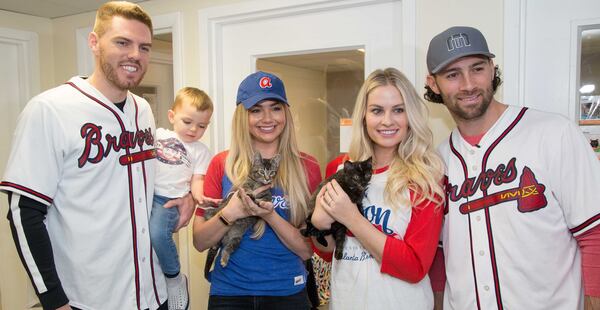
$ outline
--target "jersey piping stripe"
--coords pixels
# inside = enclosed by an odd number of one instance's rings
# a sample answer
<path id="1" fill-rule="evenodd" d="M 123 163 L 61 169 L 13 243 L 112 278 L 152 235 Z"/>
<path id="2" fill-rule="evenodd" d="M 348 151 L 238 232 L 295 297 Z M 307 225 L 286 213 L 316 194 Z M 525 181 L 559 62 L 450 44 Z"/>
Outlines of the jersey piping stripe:
<path id="1" fill-rule="evenodd" d="M 161 304 L 156 284 L 155 274 L 154 267 L 152 245 L 150 248 L 149 254 L 151 274 L 152 278 L 153 290 L 156 302 L 160 306 Z M 152 198 L 148 197 L 147 183 L 145 165 L 145 160 L 141 161 L 142 168 L 142 172 L 144 184 L 144 191 L 146 194 L 146 201 L 151 201 Z M 134 103 L 135 111 L 135 117 L 136 131 L 139 131 L 138 113 L 139 111 L 137 102 L 133 96 L 132 97 Z M 140 146 L 140 151 L 142 152 L 145 150 L 142 143 Z"/>
<path id="2" fill-rule="evenodd" d="M 595 222 L 600 220 L 600 214 L 597 214 L 589 219 L 583 223 L 571 229 L 570 230 L 572 234 L 577 234 Z"/>
<path id="3" fill-rule="evenodd" d="M 479 297 L 478 288 L 477 278 L 475 270 L 475 266 L 473 248 L 473 244 L 472 229 L 471 224 L 470 213 L 466 216 L 468 216 L 469 229 L 470 251 L 472 267 L 473 272 L 472 272 L 474 284 L 475 292 L 476 299 L 477 309 L 481 309 L 480 301 Z M 467 179 L 468 177 L 468 172 L 466 163 L 464 159 L 460 154 L 455 148 L 452 141 L 452 135 L 450 135 L 449 143 L 452 153 L 457 157 L 461 164 L 463 170 L 464 178 Z M 468 196 L 467 199 L 468 202 Z"/>
<path id="4" fill-rule="evenodd" d="M 38 192 L 28 188 L 21 185 L 9 182 L 0 182 L 0 187 L 6 187 L 16 189 L 16 190 L 24 192 L 34 196 L 39 199 L 35 199 L 37 200 L 41 200 L 40 199 L 49 204 L 49 205 L 53 203 L 53 199 L 49 197 Z"/>
<path id="5" fill-rule="evenodd" d="M 138 309 L 141 309 L 140 302 L 140 294 L 139 271 L 138 261 L 137 244 L 137 240 L 136 225 L 135 216 L 133 191 L 132 176 L 131 165 L 127 165 L 128 176 L 128 180 L 130 207 L 130 213 L 132 228 L 133 251 L 134 257 L 135 278 L 136 292 L 136 300 Z M 104 107 L 111 112 L 115 117 L 119 123 L 121 128 L 122 132 L 126 132 L 125 127 L 123 122 L 116 111 L 102 101 L 87 93 L 71 82 L 66 83 L 75 88 L 84 95 Z M 129 149 L 125 148 L 126 155 L 129 155 Z"/>
<path id="6" fill-rule="evenodd" d="M 496 258 L 495 255 L 495 249 L 493 237 L 493 233 L 490 213 L 489 212 L 489 208 L 485 208 L 486 225 L 487 227 L 489 248 L 490 252 L 490 257 L 496 295 L 496 300 L 499 310 L 503 310 L 503 304 L 501 294 L 499 277 Z M 503 140 L 522 118 L 528 108 L 524 107 L 512 122 L 490 146 L 483 155 L 481 170 L 485 172 L 488 158 L 497 145 Z M 488 195 L 487 189 L 483 190 L 483 197 Z"/>
<path id="7" fill-rule="evenodd" d="M 18 247 L 17 249 L 23 261 L 26 265 L 26 269 L 38 293 L 44 293 L 48 291 L 41 274 L 30 250 L 22 223 L 19 203 L 21 195 L 13 193 L 8 211 L 11 212 L 12 220 L 18 241 Z"/>

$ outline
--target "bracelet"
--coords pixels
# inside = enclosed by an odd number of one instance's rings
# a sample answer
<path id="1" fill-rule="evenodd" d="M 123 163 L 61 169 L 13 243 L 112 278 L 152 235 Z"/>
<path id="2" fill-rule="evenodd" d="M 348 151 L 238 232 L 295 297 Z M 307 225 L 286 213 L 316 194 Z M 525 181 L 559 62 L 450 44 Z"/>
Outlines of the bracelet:
<path id="1" fill-rule="evenodd" d="M 231 221 L 230 221 L 222 214 L 222 210 L 218 212 L 217 215 L 219 219 L 223 224 L 227 226 L 231 226 L 232 225 Z"/>

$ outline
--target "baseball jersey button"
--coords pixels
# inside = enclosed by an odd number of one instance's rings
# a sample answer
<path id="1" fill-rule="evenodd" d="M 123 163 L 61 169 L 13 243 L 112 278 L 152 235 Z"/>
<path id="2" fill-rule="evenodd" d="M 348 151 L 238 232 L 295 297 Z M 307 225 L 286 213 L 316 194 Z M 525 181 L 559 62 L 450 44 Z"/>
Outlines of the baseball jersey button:
<path id="1" fill-rule="evenodd" d="M 475 151 L 473 150 L 469 150 L 469 152 L 471 155 L 475 154 Z"/>
<path id="2" fill-rule="evenodd" d="M 139 202 L 141 203 L 142 202 L 142 198 L 139 198 L 138 201 Z"/>
<path id="3" fill-rule="evenodd" d="M 483 251 L 479 251 L 479 255 L 482 256 L 486 253 Z"/>
<path id="4" fill-rule="evenodd" d="M 479 221 L 481 221 L 481 216 L 477 215 L 479 216 L 476 216 L 476 220 Z"/>
<path id="5" fill-rule="evenodd" d="M 141 234 L 145 234 L 145 230 L 146 232 L 145 228 L 142 228 L 141 232 L 143 233 Z"/>
<path id="6" fill-rule="evenodd" d="M 487 285 L 485 285 L 484 288 L 485 291 L 489 291 L 489 286 Z"/>
<path id="7" fill-rule="evenodd" d="M 144 262 L 145 262 L 145 259 L 147 258 L 143 257 L 142 257 L 141 261 Z"/>
<path id="8" fill-rule="evenodd" d="M 478 166 L 477 165 L 473 165 L 472 168 L 472 170 L 478 170 Z"/>

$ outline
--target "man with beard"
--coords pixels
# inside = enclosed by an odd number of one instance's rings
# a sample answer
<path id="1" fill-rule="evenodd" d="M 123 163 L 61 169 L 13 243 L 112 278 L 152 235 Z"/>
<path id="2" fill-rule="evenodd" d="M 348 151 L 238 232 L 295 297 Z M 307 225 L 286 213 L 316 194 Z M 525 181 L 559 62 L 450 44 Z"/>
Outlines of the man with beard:
<path id="1" fill-rule="evenodd" d="M 493 97 L 501 81 L 484 37 L 478 30 L 470 27 L 451 27 L 431 39 L 427 55 L 428 74 L 425 99 L 445 105 L 457 124 L 448 141 L 442 144 L 439 150 L 447 165 L 445 222 L 442 232 L 442 241 L 445 258 L 436 261 L 445 265 L 447 279 L 443 296 L 445 309 L 580 309 L 600 306 L 600 205 L 596 197 L 600 180 L 600 165 L 577 125 L 559 115 L 503 104 Z M 441 274 L 431 275 L 435 291 L 443 287 L 443 268 L 432 268 L 441 272 L 442 285 L 438 285 Z"/>
<path id="2" fill-rule="evenodd" d="M 148 231 L 148 219 L 152 204 L 154 177 L 154 119 L 148 102 L 128 91 L 140 83 L 148 67 L 152 36 L 152 23 L 149 15 L 137 5 L 127 2 L 108 2 L 98 9 L 93 31 L 87 40 L 95 58 L 95 70 L 89 78 L 74 77 L 65 84 L 49 90 L 31 99 L 21 115 L 15 133 L 11 153 L 0 189 L 8 194 L 9 206 L 8 217 L 18 253 L 24 265 L 44 309 L 167 309 L 167 293 L 164 277 L 151 246 Z M 189 196 L 172 202 L 170 207 L 177 206 L 181 214 L 180 226 L 185 225 L 193 211 L 193 199 Z"/>

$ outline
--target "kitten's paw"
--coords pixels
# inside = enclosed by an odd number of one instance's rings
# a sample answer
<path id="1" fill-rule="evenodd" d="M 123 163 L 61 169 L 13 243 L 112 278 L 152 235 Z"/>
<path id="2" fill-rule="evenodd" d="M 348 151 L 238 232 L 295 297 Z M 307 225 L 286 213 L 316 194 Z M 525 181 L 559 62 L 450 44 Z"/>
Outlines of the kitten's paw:
<path id="1" fill-rule="evenodd" d="M 228 263 L 229 257 L 230 256 L 226 253 L 223 253 L 221 257 L 220 263 L 222 267 L 226 267 Z"/>

